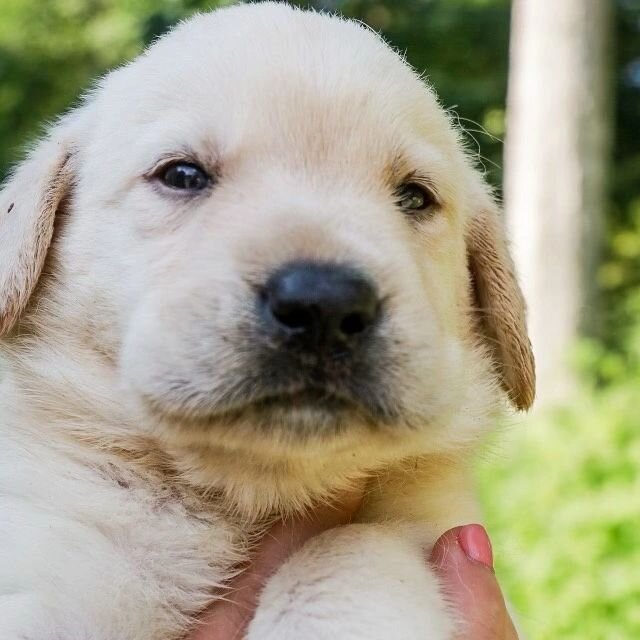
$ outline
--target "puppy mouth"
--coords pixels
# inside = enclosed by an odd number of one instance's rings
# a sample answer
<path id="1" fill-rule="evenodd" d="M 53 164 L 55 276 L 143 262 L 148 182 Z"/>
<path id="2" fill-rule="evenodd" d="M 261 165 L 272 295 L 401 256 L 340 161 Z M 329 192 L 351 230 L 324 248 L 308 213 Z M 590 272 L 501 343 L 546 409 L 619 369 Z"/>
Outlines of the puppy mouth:
<path id="1" fill-rule="evenodd" d="M 304 432 L 311 430 L 311 424 L 316 425 L 319 431 L 328 432 L 340 431 L 349 424 L 357 422 L 373 429 L 398 419 L 395 408 L 385 401 L 385 394 L 357 392 L 324 386 L 297 386 L 283 389 L 263 389 L 259 391 L 230 398 L 215 405 L 188 408 L 176 406 L 168 407 L 156 399 L 145 398 L 147 406 L 159 417 L 184 427 L 213 428 L 217 426 L 252 425 L 262 431 L 270 431 L 284 428 L 293 431 L 299 431 L 304 423 Z"/>
<path id="2" fill-rule="evenodd" d="M 252 346 L 250 357 L 242 360 L 212 387 L 198 387 L 190 376 L 172 376 L 163 380 L 160 394 L 142 396 L 146 404 L 156 416 L 178 428 L 213 429 L 240 427 L 248 433 L 252 429 L 265 433 L 288 431 L 293 435 L 304 433 L 330 434 L 359 424 L 374 429 L 399 422 L 403 413 L 395 380 L 393 362 L 386 352 L 386 342 L 374 335 L 368 348 L 349 351 L 310 352 L 295 345 L 267 342 L 263 339 L 258 347 Z M 258 342 L 262 336 L 256 336 L 253 342 Z"/>
<path id="3" fill-rule="evenodd" d="M 359 403 L 322 388 L 303 388 L 303 389 L 287 393 L 281 393 L 265 396 L 249 403 L 246 407 L 254 411 L 267 411 L 275 409 L 280 410 L 313 409 L 329 413 L 334 413 L 351 411 L 359 409 Z"/>

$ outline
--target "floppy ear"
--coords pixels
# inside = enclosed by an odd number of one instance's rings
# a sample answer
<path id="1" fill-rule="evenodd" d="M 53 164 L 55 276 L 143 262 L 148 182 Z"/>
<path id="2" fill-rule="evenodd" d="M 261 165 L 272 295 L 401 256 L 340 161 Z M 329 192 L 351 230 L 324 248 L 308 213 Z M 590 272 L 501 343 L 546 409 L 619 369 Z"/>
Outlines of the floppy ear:
<path id="1" fill-rule="evenodd" d="M 55 214 L 70 190 L 72 181 L 71 166 L 72 145 L 69 139 L 69 125 L 61 124 L 53 130 L 52 135 L 40 142 L 28 157 L 17 167 L 0 192 L 0 337 L 12 328 L 23 311 L 39 279 L 53 235 Z"/>
<path id="2" fill-rule="evenodd" d="M 476 324 L 492 355 L 503 387 L 515 407 L 520 410 L 530 409 L 535 393 L 535 375 L 534 358 L 527 332 L 525 303 L 516 279 L 512 262 L 506 246 L 505 236 L 497 207 L 489 204 L 471 218 L 467 231 L 467 251 L 476 319 Z"/>

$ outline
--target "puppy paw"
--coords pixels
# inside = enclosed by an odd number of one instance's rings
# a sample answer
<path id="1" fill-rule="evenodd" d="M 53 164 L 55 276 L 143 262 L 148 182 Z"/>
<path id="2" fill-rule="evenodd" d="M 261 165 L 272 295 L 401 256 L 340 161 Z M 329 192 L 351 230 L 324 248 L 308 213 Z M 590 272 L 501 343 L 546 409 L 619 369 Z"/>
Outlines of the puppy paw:
<path id="1" fill-rule="evenodd" d="M 441 596 L 437 579 L 428 568 L 421 547 L 387 527 L 366 525 L 351 525 L 326 532 L 311 541 L 283 565 L 267 584 L 261 596 L 257 611 L 248 631 L 247 640 L 385 640 L 395 638 L 406 640 L 449 640 L 453 638 L 454 624 Z"/>

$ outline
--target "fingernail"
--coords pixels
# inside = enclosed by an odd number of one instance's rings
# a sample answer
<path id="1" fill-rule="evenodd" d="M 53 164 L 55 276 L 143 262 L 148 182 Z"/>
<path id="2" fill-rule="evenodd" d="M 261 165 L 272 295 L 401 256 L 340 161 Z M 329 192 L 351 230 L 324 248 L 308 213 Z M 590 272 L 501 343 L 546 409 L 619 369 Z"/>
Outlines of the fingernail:
<path id="1" fill-rule="evenodd" d="M 491 544 L 487 533 L 483 526 L 476 524 L 471 524 L 461 528 L 458 534 L 458 540 L 460 545 L 469 559 L 473 561 L 478 562 L 493 570 L 493 556 Z"/>

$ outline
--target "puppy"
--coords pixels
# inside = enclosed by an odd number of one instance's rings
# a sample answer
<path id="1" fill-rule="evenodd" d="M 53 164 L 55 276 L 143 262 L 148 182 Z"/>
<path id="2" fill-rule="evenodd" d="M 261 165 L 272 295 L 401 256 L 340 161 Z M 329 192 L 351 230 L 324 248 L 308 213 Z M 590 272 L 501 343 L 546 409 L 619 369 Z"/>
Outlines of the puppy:
<path id="1" fill-rule="evenodd" d="M 521 297 L 508 256 L 496 204 L 431 89 L 375 34 L 358 23 L 267 2 L 224 9 L 186 21 L 133 62 L 107 75 L 77 109 L 60 120 L 14 172 L 0 196 L 0 324 L 3 374 L 0 389 L 0 637 L 4 640 L 178 640 L 193 625 L 198 613 L 224 593 L 224 585 L 250 553 L 250 542 L 269 521 L 304 509 L 366 479 L 370 485 L 356 524 L 323 534 L 292 557 L 265 587 L 248 640 L 314 638 L 436 640 L 452 638 L 455 616 L 444 604 L 435 577 L 423 566 L 423 552 L 448 527 L 478 519 L 468 462 L 508 399 L 519 410 L 531 406 L 535 378 Z"/>

